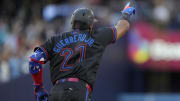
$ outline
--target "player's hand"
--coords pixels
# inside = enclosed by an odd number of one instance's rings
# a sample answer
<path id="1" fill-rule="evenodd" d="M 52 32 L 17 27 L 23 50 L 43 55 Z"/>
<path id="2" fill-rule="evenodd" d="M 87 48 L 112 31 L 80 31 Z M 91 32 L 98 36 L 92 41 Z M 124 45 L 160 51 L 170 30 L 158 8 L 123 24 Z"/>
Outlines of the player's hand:
<path id="1" fill-rule="evenodd" d="M 131 7 L 129 5 L 125 6 L 125 7 L 122 12 L 122 13 L 130 15 L 134 15 L 136 11 L 137 10 L 133 7 Z"/>
<path id="2" fill-rule="evenodd" d="M 37 101 L 48 101 L 48 94 L 46 90 L 44 89 L 42 85 L 33 85 L 34 87 L 34 92 L 36 100 Z"/>

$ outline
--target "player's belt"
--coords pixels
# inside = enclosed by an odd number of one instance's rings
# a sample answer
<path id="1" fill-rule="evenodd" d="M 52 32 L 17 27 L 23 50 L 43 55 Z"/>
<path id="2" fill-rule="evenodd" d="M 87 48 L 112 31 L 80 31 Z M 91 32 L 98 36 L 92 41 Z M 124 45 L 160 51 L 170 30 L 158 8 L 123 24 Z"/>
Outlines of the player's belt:
<path id="1" fill-rule="evenodd" d="M 77 78 L 67 78 L 58 80 L 56 81 L 60 82 L 67 82 L 65 81 L 73 82 L 77 82 L 81 81 Z"/>
<path id="2" fill-rule="evenodd" d="M 59 82 L 63 83 L 64 82 L 68 82 L 66 81 L 71 82 L 76 82 L 83 81 L 78 78 L 65 78 L 63 79 L 57 80 L 55 84 L 59 83 Z M 92 90 L 91 86 L 87 83 L 86 82 L 86 87 L 90 93 L 91 91 L 92 93 Z"/>

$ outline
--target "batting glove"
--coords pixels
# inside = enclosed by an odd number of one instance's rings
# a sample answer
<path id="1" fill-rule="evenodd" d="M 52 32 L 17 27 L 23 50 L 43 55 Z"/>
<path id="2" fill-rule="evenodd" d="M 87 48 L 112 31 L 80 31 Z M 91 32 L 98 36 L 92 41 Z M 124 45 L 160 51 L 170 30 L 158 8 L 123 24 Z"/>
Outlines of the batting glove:
<path id="1" fill-rule="evenodd" d="M 134 15 L 136 11 L 134 7 L 128 7 L 124 8 L 125 9 L 121 12 L 124 13 L 125 13 L 129 15 Z"/>
<path id="2" fill-rule="evenodd" d="M 43 88 L 42 84 L 40 85 L 33 85 L 34 87 L 34 92 L 36 101 L 48 101 L 48 95 L 47 91 Z"/>
<path id="3" fill-rule="evenodd" d="M 123 20 L 124 19 L 130 22 L 130 16 L 135 14 L 136 11 L 134 7 L 130 7 L 129 4 L 130 6 L 130 3 L 126 5 L 122 12 L 121 20 L 122 19 Z"/>

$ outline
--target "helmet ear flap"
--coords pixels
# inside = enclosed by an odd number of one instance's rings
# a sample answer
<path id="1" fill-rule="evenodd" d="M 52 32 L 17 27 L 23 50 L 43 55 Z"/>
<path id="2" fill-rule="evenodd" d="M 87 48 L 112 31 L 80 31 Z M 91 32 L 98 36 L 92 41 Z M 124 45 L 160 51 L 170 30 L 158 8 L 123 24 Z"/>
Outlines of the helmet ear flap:
<path id="1" fill-rule="evenodd" d="M 89 25 L 94 23 L 94 14 L 92 10 L 93 9 L 89 9 L 90 11 L 90 15 L 92 16 L 89 16 Z"/>
<path id="2" fill-rule="evenodd" d="M 89 20 L 88 24 L 89 22 L 89 26 L 90 25 L 94 23 L 94 17 L 90 17 Z"/>

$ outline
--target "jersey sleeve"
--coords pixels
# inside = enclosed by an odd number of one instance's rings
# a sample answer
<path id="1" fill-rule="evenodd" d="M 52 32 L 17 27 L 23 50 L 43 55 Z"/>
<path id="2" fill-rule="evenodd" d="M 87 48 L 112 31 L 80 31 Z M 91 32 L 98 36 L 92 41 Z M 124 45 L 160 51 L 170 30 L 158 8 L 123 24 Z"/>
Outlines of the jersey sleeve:
<path id="1" fill-rule="evenodd" d="M 48 61 L 50 59 L 52 54 L 53 44 L 54 44 L 53 41 L 54 38 L 52 36 L 50 39 L 46 40 L 43 44 L 38 47 L 35 48 L 36 51 L 36 48 L 41 48 L 41 51 L 42 49 L 45 54 L 47 58 Z"/>
<path id="2" fill-rule="evenodd" d="M 107 46 L 107 45 L 115 42 L 116 40 L 117 34 L 116 36 L 117 32 L 115 27 L 105 27 L 107 28 L 103 28 L 97 29 L 97 31 L 95 33 L 95 37 L 97 41 L 99 41 L 102 45 Z"/>

